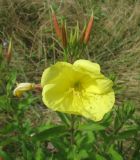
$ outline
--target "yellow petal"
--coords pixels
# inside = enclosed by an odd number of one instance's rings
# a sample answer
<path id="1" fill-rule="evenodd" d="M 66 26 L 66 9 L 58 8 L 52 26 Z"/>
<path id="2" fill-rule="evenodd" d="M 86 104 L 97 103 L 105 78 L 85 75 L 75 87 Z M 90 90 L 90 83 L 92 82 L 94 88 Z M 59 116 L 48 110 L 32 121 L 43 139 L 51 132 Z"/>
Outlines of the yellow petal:
<path id="1" fill-rule="evenodd" d="M 94 78 L 88 79 L 88 81 L 83 82 L 84 86 L 84 88 L 85 88 L 87 92 L 95 94 L 104 94 L 111 91 L 112 90 L 113 82 L 105 77 L 103 78 L 97 79 L 99 78 L 95 79 Z"/>
<path id="2" fill-rule="evenodd" d="M 84 109 L 83 110 L 82 115 L 86 117 L 95 121 L 100 121 L 106 113 L 110 111 L 112 108 L 114 104 L 115 101 L 115 97 L 113 89 L 112 91 L 106 94 L 101 95 L 97 95 L 91 94 L 93 95 L 86 95 L 88 96 L 90 100 L 87 106 L 82 108 Z"/>
<path id="3" fill-rule="evenodd" d="M 75 61 L 73 65 L 77 68 L 81 69 L 84 73 L 84 71 L 91 73 L 100 74 L 100 68 L 99 64 L 95 63 L 93 63 L 87 60 L 81 60 L 83 59 Z"/>
<path id="4" fill-rule="evenodd" d="M 47 79 L 48 81 L 47 77 L 49 76 L 47 76 L 49 72 L 51 67 L 50 67 L 46 69 L 45 69 L 42 75 L 41 82 L 41 86 L 44 87 L 47 83 Z"/>
<path id="5" fill-rule="evenodd" d="M 81 99 L 80 99 L 76 97 L 78 96 L 74 95 L 73 90 L 72 88 L 69 89 L 66 87 L 67 88 L 63 87 L 65 88 L 58 86 L 60 85 L 56 85 L 48 84 L 50 85 L 46 85 L 43 89 L 43 94 L 42 92 L 43 100 L 44 104 L 49 108 L 50 108 L 55 111 L 58 111 L 71 114 L 76 114 L 80 115 L 81 113 L 81 103 L 82 103 Z"/>
<path id="6" fill-rule="evenodd" d="M 58 62 L 54 65 L 53 65 L 45 70 L 43 73 L 41 80 L 41 85 L 43 88 L 46 84 L 53 83 L 54 83 L 62 74 L 64 78 L 68 78 L 66 77 L 69 76 L 70 71 L 72 74 L 73 72 L 71 72 L 72 69 L 72 65 L 68 63 L 64 62 Z"/>
<path id="7" fill-rule="evenodd" d="M 73 101 L 73 88 L 76 82 L 84 76 L 84 75 L 79 72 L 75 71 L 72 66 L 72 65 L 70 66 L 64 63 L 60 63 L 60 62 L 55 66 L 53 67 L 52 72 L 54 68 L 55 69 L 58 71 L 55 75 L 52 79 L 49 79 L 49 75 L 50 76 L 51 76 L 51 72 L 48 72 L 46 77 L 43 77 L 47 79 L 48 79 L 49 84 L 46 84 L 43 88 L 42 97 L 43 95 L 43 101 L 47 107 L 51 108 L 51 109 L 67 113 L 70 112 L 77 113 L 77 107 L 72 107 L 71 105 Z M 61 72 L 59 72 L 60 69 Z"/>

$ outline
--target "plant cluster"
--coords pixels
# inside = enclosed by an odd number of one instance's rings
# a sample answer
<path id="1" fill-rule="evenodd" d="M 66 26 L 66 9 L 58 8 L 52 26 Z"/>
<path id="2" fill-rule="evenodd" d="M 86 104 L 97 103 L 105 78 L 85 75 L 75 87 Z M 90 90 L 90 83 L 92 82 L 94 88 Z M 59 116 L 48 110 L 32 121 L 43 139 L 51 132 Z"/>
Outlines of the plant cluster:
<path id="1" fill-rule="evenodd" d="M 139 119 L 135 114 L 135 107 L 133 103 L 129 101 L 125 101 L 121 104 L 116 104 L 113 109 L 98 121 L 88 119 L 84 118 L 79 115 L 73 115 L 56 111 L 56 116 L 58 119 L 55 123 L 51 120 L 55 117 L 51 117 L 44 123 L 38 125 L 34 124 L 34 120 L 39 118 L 33 111 L 38 104 L 41 103 L 40 96 L 41 86 L 37 84 L 38 85 L 29 86 L 19 85 L 15 91 L 20 98 L 14 97 L 13 92 L 17 80 L 18 72 L 18 68 L 14 66 L 10 66 L 10 61 L 12 57 L 12 41 L 10 38 L 9 44 L 6 50 L 0 45 L 0 52 L 0 110 L 0 159 L 5 160 L 93 160 L 129 160 L 140 160 L 140 145 L 139 140 L 140 124 Z M 55 14 L 53 11 L 52 16 L 54 26 L 57 36 L 61 42 L 63 47 L 63 60 L 72 63 L 83 55 L 82 55 L 89 39 L 93 22 L 93 15 L 92 15 L 88 24 L 83 30 L 81 36 L 78 25 L 73 31 L 71 29 L 69 39 L 67 32 L 65 23 L 62 23 L 62 27 L 59 27 Z M 116 95 L 116 97 L 121 87 L 116 84 L 116 76 L 109 75 L 114 83 L 114 88 Z M 56 78 L 52 73 L 52 77 L 48 73 L 44 75 L 51 81 L 56 81 L 51 77 Z M 32 92 L 25 93 L 25 91 L 32 89 Z M 46 81 L 41 83 L 46 85 Z M 81 87 L 76 85 L 76 89 Z"/>

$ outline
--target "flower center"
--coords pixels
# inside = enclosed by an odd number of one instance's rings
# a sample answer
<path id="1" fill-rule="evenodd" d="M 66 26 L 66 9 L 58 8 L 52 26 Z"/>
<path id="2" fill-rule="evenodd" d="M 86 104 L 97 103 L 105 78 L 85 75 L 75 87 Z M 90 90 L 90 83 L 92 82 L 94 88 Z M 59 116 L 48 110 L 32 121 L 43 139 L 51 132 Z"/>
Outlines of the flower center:
<path id="1" fill-rule="evenodd" d="M 73 86 L 75 91 L 81 91 L 82 90 L 82 86 L 80 82 L 79 81 L 73 84 L 75 85 Z"/>

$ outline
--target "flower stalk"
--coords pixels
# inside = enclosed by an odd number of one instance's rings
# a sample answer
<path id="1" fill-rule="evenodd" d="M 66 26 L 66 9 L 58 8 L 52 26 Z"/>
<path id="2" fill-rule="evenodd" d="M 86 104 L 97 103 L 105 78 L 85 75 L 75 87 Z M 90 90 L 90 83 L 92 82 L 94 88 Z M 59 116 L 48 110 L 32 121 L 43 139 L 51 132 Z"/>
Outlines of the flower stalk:
<path id="1" fill-rule="evenodd" d="M 35 90 L 38 91 L 42 91 L 42 89 L 41 84 L 35 84 Z"/>
<path id="2" fill-rule="evenodd" d="M 75 116 L 73 115 L 71 115 L 71 128 L 70 132 L 71 130 L 71 135 L 70 140 L 72 146 L 74 143 L 74 130 L 75 120 Z"/>

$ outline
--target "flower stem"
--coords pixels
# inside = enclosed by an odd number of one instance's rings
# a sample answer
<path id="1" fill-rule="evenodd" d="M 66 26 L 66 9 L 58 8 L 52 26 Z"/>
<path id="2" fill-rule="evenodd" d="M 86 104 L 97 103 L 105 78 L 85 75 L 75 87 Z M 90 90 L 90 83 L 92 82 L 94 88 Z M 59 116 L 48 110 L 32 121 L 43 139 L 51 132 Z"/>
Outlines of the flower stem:
<path id="1" fill-rule="evenodd" d="M 75 116 L 73 115 L 71 115 L 71 138 L 70 136 L 71 145 L 75 144 L 74 143 L 74 130 L 75 120 Z"/>

